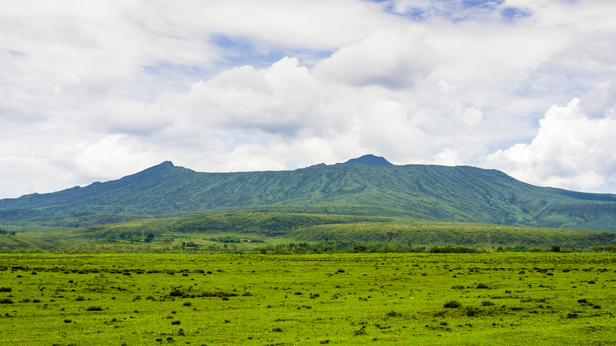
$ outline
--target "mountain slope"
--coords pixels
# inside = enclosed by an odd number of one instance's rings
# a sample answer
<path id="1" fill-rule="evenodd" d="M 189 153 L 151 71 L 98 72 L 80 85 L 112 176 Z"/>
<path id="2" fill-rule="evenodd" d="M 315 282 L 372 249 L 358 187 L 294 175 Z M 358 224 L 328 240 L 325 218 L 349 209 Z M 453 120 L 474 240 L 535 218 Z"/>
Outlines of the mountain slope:
<path id="1" fill-rule="evenodd" d="M 188 212 L 249 207 L 267 211 L 319 209 L 325 213 L 331 209 L 340 214 L 385 215 L 430 220 L 475 222 L 532 226 L 557 227 L 616 231 L 616 195 L 582 193 L 550 188 L 542 188 L 520 182 L 501 172 L 464 166 L 450 167 L 431 165 L 403 165 L 345 164 L 313 167 L 291 171 L 244 172 L 236 173 L 200 173 L 165 162 L 141 172 L 113 181 L 93 184 L 83 188 L 78 187 L 49 194 L 33 194 L 14 199 L 0 200 L 0 222 L 28 220 L 45 221 L 94 215 L 168 215 Z"/>

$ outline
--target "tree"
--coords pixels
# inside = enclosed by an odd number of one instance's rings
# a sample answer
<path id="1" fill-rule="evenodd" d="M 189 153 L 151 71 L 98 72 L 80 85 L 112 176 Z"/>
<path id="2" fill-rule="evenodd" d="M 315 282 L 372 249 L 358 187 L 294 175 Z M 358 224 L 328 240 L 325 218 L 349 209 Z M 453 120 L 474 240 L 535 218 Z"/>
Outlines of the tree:
<path id="1" fill-rule="evenodd" d="M 145 243 L 146 242 L 148 243 L 153 241 L 154 237 L 155 237 L 153 233 L 148 233 L 145 239 Z"/>
<path id="2" fill-rule="evenodd" d="M 597 253 L 602 252 L 605 250 L 605 247 L 599 246 L 593 246 L 591 249 L 592 251 Z"/>
<path id="3" fill-rule="evenodd" d="M 555 245 L 553 245 L 550 249 L 549 251 L 552 252 L 560 252 L 561 250 L 559 246 Z"/>

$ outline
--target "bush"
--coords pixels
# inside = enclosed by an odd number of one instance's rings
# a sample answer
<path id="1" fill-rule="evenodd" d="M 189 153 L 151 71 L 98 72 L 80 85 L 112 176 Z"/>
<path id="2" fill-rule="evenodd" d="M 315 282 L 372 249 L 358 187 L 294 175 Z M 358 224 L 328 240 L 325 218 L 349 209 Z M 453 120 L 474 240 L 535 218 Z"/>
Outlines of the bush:
<path id="1" fill-rule="evenodd" d="M 481 251 L 470 248 L 464 247 L 455 247 L 449 246 L 441 247 L 435 246 L 435 247 L 430 248 L 429 253 L 478 253 Z"/>
<path id="2" fill-rule="evenodd" d="M 494 306 L 495 304 L 493 302 L 489 301 L 483 301 L 482 300 L 481 305 L 485 307 L 486 306 Z"/>
<path id="3" fill-rule="evenodd" d="M 481 310 L 477 308 L 473 307 L 465 307 L 463 311 L 463 312 L 466 316 L 471 317 L 479 316 L 481 312 Z"/>
<path id="4" fill-rule="evenodd" d="M 386 316 L 393 317 L 403 317 L 403 314 L 398 312 L 392 311 L 391 311 L 387 313 Z"/>
<path id="5" fill-rule="evenodd" d="M 13 304 L 13 301 L 11 299 L 7 298 L 2 298 L 4 299 L 0 299 L 0 304 Z"/>
<path id="6" fill-rule="evenodd" d="M 462 304 L 455 300 L 452 300 L 445 302 L 444 307 L 447 308 L 457 308 L 461 306 L 461 305 Z"/>
<path id="7" fill-rule="evenodd" d="M 88 311 L 102 311 L 103 309 L 102 307 L 98 306 L 91 306 L 86 309 Z"/>
<path id="8" fill-rule="evenodd" d="M 12 290 L 12 288 L 8 287 L 0 287 L 0 292 L 11 292 Z"/>

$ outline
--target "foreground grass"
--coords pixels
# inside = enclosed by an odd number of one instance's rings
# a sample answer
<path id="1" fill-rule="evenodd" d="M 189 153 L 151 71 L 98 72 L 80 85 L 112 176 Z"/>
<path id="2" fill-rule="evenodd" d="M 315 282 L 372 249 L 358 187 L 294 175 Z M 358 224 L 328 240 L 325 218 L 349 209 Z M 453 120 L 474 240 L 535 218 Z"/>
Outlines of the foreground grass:
<path id="1" fill-rule="evenodd" d="M 151 345 L 155 344 L 238 345 L 394 344 L 441 345 L 605 345 L 616 344 L 615 297 L 616 256 L 608 254 L 571 253 L 491 253 L 487 254 L 355 254 L 333 255 L 221 255 L 113 254 L 86 255 L 14 254 L 0 256 L 0 337 L 4 345 Z"/>

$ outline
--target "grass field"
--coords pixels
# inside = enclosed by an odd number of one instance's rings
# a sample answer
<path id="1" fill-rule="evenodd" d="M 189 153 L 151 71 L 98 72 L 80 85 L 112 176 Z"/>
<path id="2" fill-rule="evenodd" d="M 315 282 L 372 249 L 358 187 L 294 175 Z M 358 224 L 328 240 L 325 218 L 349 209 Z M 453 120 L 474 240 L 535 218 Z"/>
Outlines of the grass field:
<path id="1" fill-rule="evenodd" d="M 190 214 L 167 218 L 136 219 L 110 224 L 42 231 L 35 229 L 25 232 L 18 232 L 14 235 L 0 233 L 0 248 L 1 252 L 40 251 L 77 253 L 118 252 L 174 252 L 229 253 L 234 252 L 257 253 L 265 246 L 271 251 L 280 244 L 302 242 L 311 244 L 307 252 L 338 252 L 343 249 L 352 250 L 355 244 L 370 247 L 374 250 L 385 246 L 395 248 L 426 248 L 451 245 L 470 247 L 477 249 L 495 250 L 501 247 L 507 249 L 545 249 L 555 245 L 565 249 L 589 251 L 596 246 L 616 246 L 616 232 L 510 226 L 504 225 L 451 222 L 440 222 L 384 217 L 350 215 L 249 212 L 219 212 Z M 224 243 L 218 240 L 229 237 L 239 241 Z M 10 232 L 9 226 L 0 225 Z M 337 244 L 334 250 L 331 245 Z"/>
<path id="2" fill-rule="evenodd" d="M 616 344 L 615 296 L 616 292 L 616 258 L 613 254 L 589 253 L 482 253 L 478 254 L 347 254 L 325 255 L 232 255 L 132 254 L 66 255 L 52 254 L 0 254 L 0 339 L 3 345 L 146 345 L 169 344 L 214 345 L 348 345 L 352 344 L 385 345 L 611 345 Z"/>

